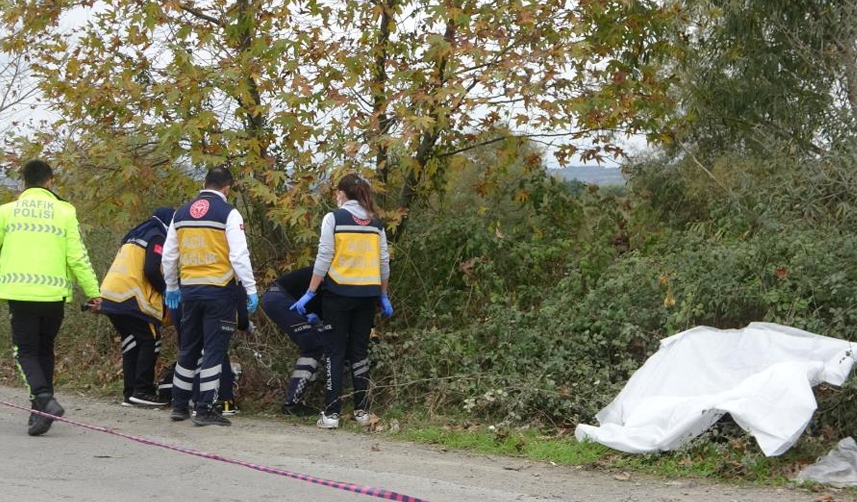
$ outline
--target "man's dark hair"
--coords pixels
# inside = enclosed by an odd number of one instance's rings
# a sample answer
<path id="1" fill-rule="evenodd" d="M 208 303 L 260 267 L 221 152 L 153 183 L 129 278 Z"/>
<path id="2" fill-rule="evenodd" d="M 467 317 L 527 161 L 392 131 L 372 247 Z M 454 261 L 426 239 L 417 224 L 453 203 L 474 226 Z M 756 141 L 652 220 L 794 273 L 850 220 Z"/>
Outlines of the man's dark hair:
<path id="1" fill-rule="evenodd" d="M 232 185 L 234 181 L 232 173 L 224 166 L 218 166 L 210 169 L 205 178 L 205 182 L 204 187 L 207 189 L 219 190 Z"/>
<path id="2" fill-rule="evenodd" d="M 38 187 L 45 187 L 47 183 L 53 176 L 52 168 L 43 160 L 30 160 L 23 166 L 23 176 L 25 184 L 25 188 Z"/>

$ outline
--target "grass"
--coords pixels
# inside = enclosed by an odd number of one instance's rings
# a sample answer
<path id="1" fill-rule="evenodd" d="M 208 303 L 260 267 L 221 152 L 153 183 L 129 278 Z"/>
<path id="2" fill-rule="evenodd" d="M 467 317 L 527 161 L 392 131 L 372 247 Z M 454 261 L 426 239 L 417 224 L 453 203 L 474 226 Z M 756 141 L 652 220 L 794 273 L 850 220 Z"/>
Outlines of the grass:
<path id="1" fill-rule="evenodd" d="M 752 438 L 743 433 L 728 430 L 728 435 L 714 431 L 703 435 L 678 451 L 637 455 L 622 453 L 593 442 L 579 442 L 572 436 L 551 431 L 499 429 L 476 425 L 449 427 L 425 422 L 418 418 L 413 421 L 405 420 L 401 431 L 393 436 L 399 439 L 446 448 L 535 460 L 558 465 L 577 466 L 614 472 L 626 471 L 668 478 L 692 478 L 770 486 L 785 486 L 794 483 L 789 479 L 803 466 L 813 462 L 833 446 L 832 442 L 819 438 L 806 437 L 782 457 L 764 457 Z"/>
<path id="2" fill-rule="evenodd" d="M 454 430 L 447 427 L 426 425 L 413 428 L 409 427 L 395 436 L 402 439 L 419 443 L 439 445 L 447 448 L 472 451 L 480 453 L 520 457 L 563 465 L 590 465 L 596 463 L 609 452 L 609 448 L 593 443 L 581 443 L 570 437 L 550 437 L 541 435 L 538 431 L 530 430 L 507 435 L 475 430 Z"/>

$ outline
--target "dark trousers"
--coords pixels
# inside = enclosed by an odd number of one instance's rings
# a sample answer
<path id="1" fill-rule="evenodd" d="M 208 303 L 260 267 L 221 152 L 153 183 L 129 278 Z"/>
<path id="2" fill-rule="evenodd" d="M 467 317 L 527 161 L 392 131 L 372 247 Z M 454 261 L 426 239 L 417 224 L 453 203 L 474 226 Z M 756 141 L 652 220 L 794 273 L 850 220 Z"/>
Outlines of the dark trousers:
<path id="1" fill-rule="evenodd" d="M 234 386 L 235 376 L 233 373 L 227 347 L 224 357 L 218 394 L 218 399 L 223 400 L 234 400 Z M 182 326 L 181 319 L 182 313 L 180 304 L 179 309 L 170 309 L 170 315 L 177 334 L 177 341 L 179 349 L 181 348 L 182 332 Z M 199 401 L 199 386 L 200 388 L 199 374 L 197 373 L 194 380 L 191 399 L 195 403 Z M 195 370 L 201 366 L 204 350 L 195 366 Z M 240 314 L 238 317 L 238 324 L 242 323 Z"/>
<path id="2" fill-rule="evenodd" d="M 314 376 L 319 367 L 324 351 L 323 333 L 327 331 L 324 328 L 310 325 L 304 316 L 289 308 L 296 300 L 278 287 L 274 286 L 262 296 L 261 305 L 267 316 L 276 323 L 280 331 L 286 334 L 299 348 L 300 354 L 294 366 L 285 398 L 285 403 L 291 405 L 300 401 L 307 386 Z"/>
<path id="3" fill-rule="evenodd" d="M 108 316 L 116 330 L 121 334 L 123 365 L 124 386 L 123 394 L 126 401 L 135 393 L 152 395 L 156 393 L 156 388 L 154 383 L 155 373 L 155 367 L 160 349 L 161 341 L 160 328 L 154 324 L 136 316 L 113 314 Z"/>
<path id="4" fill-rule="evenodd" d="M 234 400 L 234 395 L 235 376 L 232 371 L 231 362 L 228 352 L 228 345 L 225 353 L 224 351 L 222 364 L 222 368 L 219 385 L 217 400 Z M 194 397 L 195 403 L 198 398 L 199 392 L 199 379 L 197 379 Z"/>
<path id="5" fill-rule="evenodd" d="M 196 401 L 196 411 L 206 411 L 211 410 L 213 404 L 218 398 L 224 362 L 231 338 L 236 329 L 236 305 L 234 298 L 182 302 L 181 331 L 180 350 L 173 383 L 173 406 L 177 408 L 186 407 L 192 396 L 195 378 L 199 377 L 199 397 Z"/>
<path id="6" fill-rule="evenodd" d="M 327 292 L 323 295 L 322 304 L 326 322 L 332 327 L 324 336 L 325 346 L 324 352 L 326 373 L 326 414 L 340 413 L 342 405 L 343 367 L 346 357 L 351 361 L 351 374 L 354 391 L 354 410 L 368 408 L 369 367 L 368 350 L 371 331 L 378 297 L 367 297 L 359 298 L 342 296 Z"/>
<path id="7" fill-rule="evenodd" d="M 64 318 L 64 302 L 33 302 L 10 300 L 9 307 L 14 355 L 30 394 L 31 399 L 40 394 L 53 394 L 53 379 L 55 363 L 54 343 Z"/>

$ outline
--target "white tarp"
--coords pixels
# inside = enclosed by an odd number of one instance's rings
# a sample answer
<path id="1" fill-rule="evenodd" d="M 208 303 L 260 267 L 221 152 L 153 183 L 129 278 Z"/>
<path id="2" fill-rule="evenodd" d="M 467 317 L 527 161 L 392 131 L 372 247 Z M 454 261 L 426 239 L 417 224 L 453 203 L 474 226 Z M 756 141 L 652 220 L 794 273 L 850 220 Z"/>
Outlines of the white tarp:
<path id="1" fill-rule="evenodd" d="M 857 442 L 851 437 L 847 437 L 838 443 L 834 449 L 815 463 L 806 467 L 797 475 L 796 480 L 802 482 L 810 481 L 829 484 L 839 487 L 853 486 L 857 485 Z"/>
<path id="2" fill-rule="evenodd" d="M 797 329 L 769 323 L 753 323 L 741 330 L 722 330 L 706 327 L 697 327 L 662 340 L 659 349 L 631 378 L 619 395 L 596 416 L 601 427 L 579 424 L 575 433 L 578 440 L 589 439 L 625 452 L 638 453 L 676 449 L 703 432 L 726 413 L 730 413 L 737 424 L 754 436 L 766 456 L 777 456 L 788 450 L 803 432 L 817 406 L 811 387 L 823 382 L 840 386 L 849 375 L 854 359 L 851 342 L 817 335 Z"/>

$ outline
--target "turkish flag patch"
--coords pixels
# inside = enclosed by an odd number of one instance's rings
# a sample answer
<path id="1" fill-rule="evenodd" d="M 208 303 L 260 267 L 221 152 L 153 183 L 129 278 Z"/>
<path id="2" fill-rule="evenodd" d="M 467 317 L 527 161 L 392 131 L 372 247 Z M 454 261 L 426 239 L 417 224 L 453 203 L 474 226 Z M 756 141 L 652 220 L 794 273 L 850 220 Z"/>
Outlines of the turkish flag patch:
<path id="1" fill-rule="evenodd" d="M 162 245 L 158 244 L 157 243 L 154 247 L 154 252 L 159 255 L 162 255 L 163 249 Z"/>

